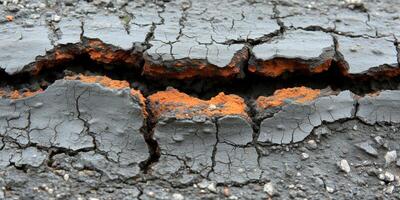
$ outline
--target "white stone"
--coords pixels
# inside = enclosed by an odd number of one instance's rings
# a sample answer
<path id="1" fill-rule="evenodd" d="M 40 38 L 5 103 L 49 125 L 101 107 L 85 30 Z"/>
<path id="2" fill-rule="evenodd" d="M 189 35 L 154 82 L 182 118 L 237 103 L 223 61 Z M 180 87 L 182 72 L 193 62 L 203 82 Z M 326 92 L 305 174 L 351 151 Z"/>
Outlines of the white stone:
<path id="1" fill-rule="evenodd" d="M 174 193 L 172 196 L 174 200 L 184 200 L 184 196 L 182 194 L 178 193 Z"/>
<path id="2" fill-rule="evenodd" d="M 347 160 L 343 159 L 338 163 L 340 164 L 338 164 L 340 169 L 345 172 L 348 173 L 351 171 L 350 165 L 348 164 Z"/>
<path id="3" fill-rule="evenodd" d="M 394 149 L 393 151 L 388 151 L 385 156 L 384 155 L 386 165 L 392 164 L 391 163 L 396 161 L 397 157 L 397 153 Z"/>
<path id="4" fill-rule="evenodd" d="M 265 184 L 263 189 L 265 193 L 266 192 L 269 196 L 273 196 L 277 193 L 276 192 L 275 188 L 271 182 L 269 182 Z"/>

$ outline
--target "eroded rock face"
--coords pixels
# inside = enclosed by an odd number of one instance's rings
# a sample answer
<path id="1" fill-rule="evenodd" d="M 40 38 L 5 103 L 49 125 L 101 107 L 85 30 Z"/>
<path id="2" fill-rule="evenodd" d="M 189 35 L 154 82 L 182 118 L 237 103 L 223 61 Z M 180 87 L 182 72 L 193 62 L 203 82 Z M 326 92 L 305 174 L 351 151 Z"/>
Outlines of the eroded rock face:
<path id="1" fill-rule="evenodd" d="M 397 53 L 392 42 L 393 38 L 352 38 L 340 36 L 337 36 L 338 46 L 338 52 L 340 52 L 343 57 L 341 64 L 348 68 L 348 74 L 360 74 L 365 73 L 375 67 L 392 66 L 397 67 Z"/>
<path id="2" fill-rule="evenodd" d="M 242 134 L 246 139 L 246 143 L 252 141 L 252 131 L 246 111 L 247 108 L 242 98 L 235 95 L 226 95 L 222 93 L 207 101 L 191 97 L 174 89 L 168 89 L 167 91 L 159 92 L 148 97 L 150 107 L 155 125 L 154 130 L 154 137 L 160 145 L 161 153 L 167 156 L 173 156 L 185 161 L 186 165 L 192 170 L 203 173 L 207 173 L 211 168 L 213 164 L 213 156 L 216 146 L 219 141 L 223 141 L 227 142 L 234 138 L 228 136 L 240 137 Z M 232 125 L 236 127 L 233 132 Z M 218 139 L 220 133 L 221 135 L 221 140 Z M 237 142 L 233 139 L 233 143 Z"/>
<path id="3" fill-rule="evenodd" d="M 272 98 L 270 101 L 260 98 L 257 103 L 259 110 L 266 113 L 260 115 L 261 119 L 260 130 L 258 141 L 263 142 L 270 142 L 276 144 L 285 144 L 303 141 L 312 132 L 314 128 L 319 126 L 324 122 L 333 122 L 342 119 L 352 118 L 354 116 L 356 101 L 353 94 L 349 91 L 343 91 L 336 95 L 334 94 L 323 96 L 319 95 L 319 91 L 313 91 L 309 89 L 302 89 L 295 88 L 293 89 L 304 93 L 292 93 L 288 92 L 289 96 L 284 99 L 290 103 L 274 103 L 278 100 Z M 267 108 L 275 104 L 281 106 L 278 108 Z M 263 111 L 261 105 L 266 105 L 267 109 Z M 273 113 L 269 113 L 269 109 L 274 109 Z M 280 94 L 279 91 L 275 93 L 279 98 Z M 289 99 L 293 99 L 291 103 Z"/>
<path id="4" fill-rule="evenodd" d="M 399 85 L 399 8 L 395 0 L 381 1 L 280 1 L 272 2 L 233 0 L 211 1 L 145 1 L 104 0 L 100 1 L 2 1 L 0 7 L 0 199 L 243 199 L 263 199 L 267 198 L 298 199 L 310 196 L 317 199 L 398 199 L 395 155 L 400 150 L 398 100 L 397 90 Z M 300 87 L 292 87 L 306 85 L 315 88 L 323 88 L 329 85 L 341 92 Z M 185 93 L 173 89 L 163 90 L 172 85 Z M 346 167 L 336 165 L 343 160 L 347 163 Z M 347 88 L 362 96 L 355 97 Z M 271 94 L 277 88 L 285 88 Z M 118 80 L 109 79 L 105 74 Z"/>
<path id="5" fill-rule="evenodd" d="M 252 56 L 249 62 L 249 72 L 268 77 L 275 77 L 283 75 L 285 73 L 292 73 L 294 72 L 306 74 L 311 74 L 320 73 L 328 70 L 334 57 L 334 46 L 332 37 L 327 33 L 315 31 L 310 31 L 296 30 L 294 31 L 288 31 L 282 35 L 282 37 L 269 43 L 265 43 L 255 46 L 252 50 Z"/>
<path id="6" fill-rule="evenodd" d="M 114 82 L 104 77 L 82 77 L 71 77 L 66 80 L 58 80 L 44 91 L 33 96 L 14 100 L 6 99 L 1 99 L 1 107 L 2 113 L 0 123 L 1 137 L 10 138 L 11 144 L 26 146 L 28 151 L 39 151 L 34 147 L 63 149 L 73 152 L 77 152 L 90 150 L 95 151 L 96 156 L 103 157 L 103 162 L 115 163 L 125 166 L 130 166 L 136 176 L 139 172 L 138 164 L 148 158 L 147 146 L 140 131 L 145 122 L 145 112 L 141 104 L 142 99 L 121 82 Z M 35 152 L 41 156 L 29 158 L 32 166 L 39 166 L 43 159 L 42 153 Z M 24 157 L 26 153 L 22 152 L 19 158 L 12 155 L 12 162 L 25 164 Z"/>
<path id="7" fill-rule="evenodd" d="M 400 95 L 399 91 L 392 91 L 386 90 L 388 91 L 382 91 L 375 94 L 367 95 L 363 97 L 358 100 L 358 105 L 359 103 L 358 110 L 356 116 L 364 122 L 370 124 L 374 124 L 378 122 L 396 123 L 400 123 L 400 112 L 399 108 L 400 100 Z"/>

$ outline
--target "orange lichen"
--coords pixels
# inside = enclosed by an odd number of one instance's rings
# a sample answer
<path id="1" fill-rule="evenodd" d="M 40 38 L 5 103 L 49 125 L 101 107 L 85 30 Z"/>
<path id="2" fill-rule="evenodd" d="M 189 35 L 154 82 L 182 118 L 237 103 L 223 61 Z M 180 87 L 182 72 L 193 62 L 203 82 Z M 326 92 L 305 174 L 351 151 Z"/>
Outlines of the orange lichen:
<path id="1" fill-rule="evenodd" d="M 191 65 L 183 65 L 180 63 L 176 63 L 171 67 L 165 67 L 162 65 L 154 65 L 146 62 L 143 69 L 143 74 L 150 77 L 161 78 L 175 79 L 184 80 L 184 79 L 201 78 L 219 77 L 224 78 L 232 78 L 240 74 L 240 69 L 236 67 L 230 67 L 228 66 L 223 68 L 219 68 L 215 66 L 203 63 L 193 61 Z"/>
<path id="2" fill-rule="evenodd" d="M 19 99 L 23 98 L 30 97 L 43 92 L 43 91 L 44 90 L 40 89 L 36 91 L 28 91 L 30 90 L 23 92 L 22 93 L 17 90 L 15 90 L 9 93 L 7 93 L 3 91 L 1 95 L 0 93 L 0 96 L 4 96 L 9 98 L 12 99 Z"/>
<path id="3" fill-rule="evenodd" d="M 88 39 L 83 50 L 83 52 L 87 53 L 90 57 L 92 60 L 103 63 L 107 64 L 116 63 L 122 63 L 130 65 L 137 65 L 141 58 L 139 55 L 133 54 L 129 51 L 122 50 L 118 48 L 116 48 L 110 45 L 106 44 L 99 40 L 95 39 Z"/>
<path id="4" fill-rule="evenodd" d="M 142 108 L 142 111 L 145 117 L 149 116 L 148 115 L 146 108 L 146 100 L 145 98 L 139 90 L 131 89 L 130 92 L 131 96 L 136 97 L 136 99 L 137 99 L 139 103 Z"/>
<path id="5" fill-rule="evenodd" d="M 275 92 L 273 96 L 272 96 L 267 97 L 261 96 L 257 99 L 257 106 L 262 109 L 266 109 L 272 107 L 280 106 L 283 105 L 285 100 L 288 99 L 292 100 L 298 103 L 303 103 L 311 101 L 318 97 L 320 94 L 320 90 L 318 89 L 312 89 L 304 87 L 293 87 L 295 88 L 290 88 L 278 90 Z"/>
<path id="6" fill-rule="evenodd" d="M 107 87 L 113 89 L 121 89 L 128 88 L 130 87 L 128 82 L 126 81 L 114 80 L 109 78 L 105 76 L 89 76 L 81 75 L 82 74 L 74 76 L 68 76 L 64 78 L 67 80 L 79 80 L 86 83 L 98 83 L 105 87 Z"/>
<path id="7" fill-rule="evenodd" d="M 291 73 L 296 72 L 304 74 L 311 74 L 320 73 L 326 71 L 330 68 L 332 60 L 330 59 L 326 60 L 321 64 L 317 66 L 312 67 L 308 64 L 295 59 L 277 58 L 273 58 L 275 59 L 264 61 L 256 61 L 256 64 L 250 64 L 248 68 L 249 72 L 260 74 L 269 77 L 277 77 L 281 75 L 286 72 L 290 72 Z"/>
<path id="8" fill-rule="evenodd" d="M 228 115 L 240 115 L 246 118 L 248 117 L 246 110 L 246 105 L 243 99 L 238 96 L 234 95 L 225 95 L 224 93 L 220 93 L 216 96 L 207 101 L 192 97 L 175 89 L 169 89 L 165 91 L 158 92 L 148 97 L 149 102 L 151 107 L 152 113 L 156 119 L 166 115 L 173 115 L 177 119 L 189 119 L 195 116 L 203 115 L 210 117 L 216 117 Z"/>
<path id="9" fill-rule="evenodd" d="M 105 87 L 107 87 L 113 89 L 119 89 L 130 88 L 129 82 L 125 81 L 115 80 L 109 78 L 105 76 L 87 76 L 80 74 L 79 75 L 73 76 L 68 76 L 64 78 L 67 80 L 78 80 L 87 83 L 98 83 Z M 147 116 L 146 106 L 145 102 L 145 98 L 139 90 L 131 89 L 130 92 L 131 96 L 135 97 L 142 108 L 144 116 Z"/>
<path id="10" fill-rule="evenodd" d="M 12 22 L 14 20 L 14 16 L 8 15 L 7 14 L 6 19 L 7 21 Z"/>

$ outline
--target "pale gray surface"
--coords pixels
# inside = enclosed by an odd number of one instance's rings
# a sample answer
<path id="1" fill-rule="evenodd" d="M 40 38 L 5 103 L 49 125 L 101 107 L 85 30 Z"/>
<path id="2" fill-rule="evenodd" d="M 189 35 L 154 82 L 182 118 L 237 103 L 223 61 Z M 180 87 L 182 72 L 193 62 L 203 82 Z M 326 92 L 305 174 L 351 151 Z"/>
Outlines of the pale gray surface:
<path id="1" fill-rule="evenodd" d="M 318 98 L 310 102 L 302 104 L 293 102 L 293 103 L 282 106 L 281 110 L 276 113 L 272 116 L 262 120 L 260 127 L 260 133 L 258 141 L 263 142 L 270 142 L 274 144 L 284 144 L 300 142 L 310 135 L 314 128 L 319 126 L 324 122 L 333 122 L 342 119 L 352 118 L 354 115 L 356 102 L 353 96 L 355 96 L 349 91 L 344 91 L 337 95 L 332 95 Z"/>
<path id="2" fill-rule="evenodd" d="M 334 54 L 333 50 L 334 46 L 333 41 L 331 35 L 323 32 L 315 31 L 310 31 L 296 30 L 294 31 L 288 31 L 281 37 L 270 42 L 255 46 L 252 50 L 255 57 L 259 59 L 266 60 L 270 60 L 277 57 L 292 58 L 298 58 L 306 60 L 317 59 L 322 54 L 329 51 L 327 57 L 332 59 Z"/>
<path id="3" fill-rule="evenodd" d="M 2 137 L 8 138 L 14 143 L 28 147 L 20 155 L 14 150 L 11 162 L 39 166 L 43 161 L 43 155 L 34 147 L 63 149 L 70 151 L 76 151 L 95 150 L 99 157 L 105 161 L 112 163 L 118 163 L 118 167 L 129 166 L 133 169 L 132 173 L 139 173 L 139 163 L 147 159 L 149 155 L 144 138 L 140 131 L 144 123 L 144 117 L 137 98 L 130 96 L 130 89 L 117 90 L 106 88 L 97 84 L 89 84 L 71 80 L 58 80 L 44 92 L 31 97 L 15 100 L 1 99 L 0 133 Z M 30 159 L 27 154 L 38 154 Z"/>
<path id="4" fill-rule="evenodd" d="M 400 91 L 396 90 L 393 91 L 387 90 L 379 92 L 379 94 L 370 96 L 371 95 L 366 95 L 358 100 L 359 106 L 357 111 L 356 116 L 364 122 L 370 124 L 374 124 L 378 122 L 400 123 Z"/>
<path id="5" fill-rule="evenodd" d="M 356 74 L 365 72 L 371 68 L 386 64 L 390 65 L 394 64 L 397 65 L 397 53 L 393 42 L 387 40 L 393 40 L 393 38 L 381 38 L 377 39 L 373 38 L 353 38 L 338 36 L 338 40 L 339 46 L 338 50 L 343 56 L 349 67 L 349 73 Z"/>

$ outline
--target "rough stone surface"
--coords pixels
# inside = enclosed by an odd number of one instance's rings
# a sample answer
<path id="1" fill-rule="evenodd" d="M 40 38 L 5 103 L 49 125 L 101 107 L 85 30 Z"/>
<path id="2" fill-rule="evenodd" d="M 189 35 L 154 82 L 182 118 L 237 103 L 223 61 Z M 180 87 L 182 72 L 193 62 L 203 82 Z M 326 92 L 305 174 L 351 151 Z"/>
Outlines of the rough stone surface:
<path id="1" fill-rule="evenodd" d="M 285 144 L 299 142 L 305 139 L 312 132 L 314 128 L 319 126 L 324 122 L 333 122 L 342 119 L 352 118 L 354 115 L 356 102 L 353 96 L 355 96 L 349 91 L 339 92 L 339 95 L 332 95 L 320 97 L 308 102 L 302 103 L 296 103 L 296 102 L 281 106 L 275 114 L 261 119 L 260 130 L 258 141 L 263 142 L 270 142 L 276 144 Z"/>
<path id="2" fill-rule="evenodd" d="M 274 77 L 279 76 L 285 73 L 301 72 L 306 74 L 319 73 L 328 70 L 333 59 L 334 55 L 334 46 L 332 37 L 327 33 L 315 31 L 310 31 L 297 30 L 293 31 L 288 31 L 281 37 L 275 39 L 269 43 L 264 43 L 256 46 L 252 49 L 253 55 L 249 62 L 249 71 L 269 77 Z"/>
<path id="3" fill-rule="evenodd" d="M 400 150 L 397 100 L 400 52 L 399 47 L 399 8 L 397 0 L 378 1 L 374 0 L 312 1 L 303 0 L 270 2 L 255 0 L 192 1 L 188 0 L 154 1 L 98 0 L 88 1 L 0 0 L 0 199 L 295 199 L 399 199 L 398 187 L 398 161 L 393 153 Z M 181 91 L 170 92 L 153 102 L 151 97 L 169 86 L 174 86 Z M 286 88 L 284 93 L 271 95 L 276 89 Z M 338 93 L 319 88 L 333 87 Z M 269 64 L 268 69 L 260 67 L 263 62 Z M 142 97 L 140 92 L 129 87 L 140 89 L 147 98 Z M 354 96 L 349 90 L 361 96 Z"/>
<path id="4" fill-rule="evenodd" d="M 400 123 L 400 112 L 399 108 L 400 100 L 400 91 L 382 91 L 377 94 L 371 95 L 367 95 L 358 100 L 359 106 L 356 116 L 360 119 L 366 123 L 370 124 L 374 124 L 378 122 Z"/>
<path id="5" fill-rule="evenodd" d="M 86 83 L 76 80 L 58 80 L 43 92 L 30 97 L 15 100 L 1 99 L 1 111 L 0 130 L 1 136 L 8 139 L 11 146 L 6 145 L 8 150 L 3 153 L 2 157 L 6 156 L 11 157 L 10 162 L 18 166 L 27 164 L 37 167 L 41 165 L 44 159 L 48 158 L 47 154 L 43 152 L 52 148 L 59 149 L 59 151 L 67 151 L 76 152 L 92 150 L 96 158 L 86 157 L 87 162 L 98 162 L 99 158 L 103 162 L 120 166 L 129 166 L 135 175 L 140 172 L 138 164 L 148 158 L 147 146 L 140 131 L 145 121 L 140 101 L 136 96 L 131 96 L 130 88 L 118 89 L 107 88 L 97 83 Z M 21 152 L 17 152 L 12 144 L 20 145 L 27 147 Z M 118 171 L 119 167 L 112 169 Z M 103 105 L 108 105 L 111 109 Z"/>
<path id="6" fill-rule="evenodd" d="M 392 65 L 397 66 L 397 53 L 393 43 L 393 38 L 353 38 L 338 36 L 338 50 L 344 58 L 346 64 L 344 64 L 348 69 L 348 73 L 353 74 L 358 74 L 367 72 L 370 68 L 377 67 L 384 65 Z"/>

